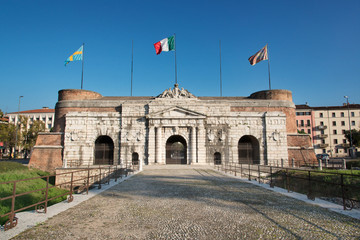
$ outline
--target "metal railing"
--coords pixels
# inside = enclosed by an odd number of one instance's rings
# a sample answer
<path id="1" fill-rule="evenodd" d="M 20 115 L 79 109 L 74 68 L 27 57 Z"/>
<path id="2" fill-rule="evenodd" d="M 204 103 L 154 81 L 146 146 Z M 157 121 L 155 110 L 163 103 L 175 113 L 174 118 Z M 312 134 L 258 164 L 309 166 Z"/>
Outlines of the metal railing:
<path id="1" fill-rule="evenodd" d="M 214 165 L 215 169 L 241 177 L 246 178 L 250 181 L 255 180 L 261 183 L 269 184 L 271 188 L 280 187 L 285 189 L 289 192 L 296 192 L 306 194 L 308 199 L 315 200 L 315 197 L 322 198 L 331 199 L 338 203 L 342 204 L 344 210 L 350 210 L 354 208 L 355 203 L 360 204 L 360 175 L 313 170 L 296 168 L 288 168 L 264 165 L 243 164 L 229 163 L 220 165 Z"/>
<path id="2" fill-rule="evenodd" d="M 66 196 L 68 203 L 72 202 L 74 198 L 74 193 L 86 192 L 88 195 L 89 188 L 97 186 L 99 190 L 102 184 L 110 184 L 110 180 L 113 179 L 116 181 L 124 176 L 126 177 L 137 168 L 120 168 L 117 166 L 110 166 L 108 167 L 97 167 L 77 169 L 77 170 L 50 175 L 12 181 L 4 182 L 0 182 L 0 185 L 9 184 L 7 185 L 12 185 L 12 194 L 8 196 L 2 197 L 1 196 L 0 201 L 5 201 L 11 199 L 11 210 L 8 212 L 0 216 L 2 218 L 8 217 L 8 219 L 3 226 L 5 231 L 15 227 L 18 223 L 18 219 L 15 215 L 19 212 L 35 207 L 35 211 L 39 213 L 47 213 L 47 208 L 50 201 L 61 197 Z M 22 207 L 17 209 L 15 207 L 16 200 L 20 197 L 28 195 L 37 192 L 41 192 L 43 195 L 43 200 Z M 35 179 L 40 179 L 46 181 L 46 187 L 25 192 L 17 193 L 17 186 Z M 62 188 L 67 190 L 67 191 L 58 195 L 49 197 L 49 191 L 54 188 Z M 56 182 L 54 185 L 50 184 L 50 179 L 62 179 L 63 181 Z"/>

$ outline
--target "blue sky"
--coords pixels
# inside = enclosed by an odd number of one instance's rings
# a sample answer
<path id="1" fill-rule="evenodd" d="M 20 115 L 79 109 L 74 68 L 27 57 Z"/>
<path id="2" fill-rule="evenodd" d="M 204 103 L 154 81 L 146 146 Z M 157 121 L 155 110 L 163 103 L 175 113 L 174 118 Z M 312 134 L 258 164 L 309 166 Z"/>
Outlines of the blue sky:
<path id="1" fill-rule="evenodd" d="M 223 96 L 248 96 L 254 92 L 268 89 L 268 66 L 265 60 L 251 67 L 247 59 L 268 43 L 269 51 L 272 89 L 287 89 L 292 91 L 295 104 L 307 103 L 312 106 L 341 105 L 345 100 L 343 96 L 348 95 L 350 103 L 360 103 L 360 59 L 360 0 L 331 1 L 279 1 L 226 1 L 203 1 L 191 0 L 158 2 L 141 0 L 125 1 L 106 0 L 102 1 L 10 1 L 0 0 L 0 75 L 1 83 L 0 108 L 5 112 L 17 112 L 19 95 L 25 96 L 21 101 L 21 110 L 37 109 L 46 106 L 54 109 L 59 89 L 79 89 L 81 82 L 81 62 L 71 62 L 65 68 L 64 61 L 85 42 L 84 89 L 98 92 L 104 96 L 130 96 L 131 41 L 134 40 L 134 71 L 133 96 L 156 96 L 174 84 L 174 52 L 166 52 L 156 55 L 152 44 L 176 32 L 178 84 L 197 96 L 219 96 L 219 41 L 221 39 Z"/>

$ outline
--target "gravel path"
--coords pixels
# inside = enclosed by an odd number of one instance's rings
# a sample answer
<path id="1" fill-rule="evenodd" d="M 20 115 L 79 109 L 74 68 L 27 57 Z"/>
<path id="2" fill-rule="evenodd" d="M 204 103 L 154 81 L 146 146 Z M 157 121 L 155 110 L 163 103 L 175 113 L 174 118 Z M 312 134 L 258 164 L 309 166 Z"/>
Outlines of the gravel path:
<path id="1" fill-rule="evenodd" d="M 311 205 L 227 176 L 210 169 L 185 166 L 176 167 L 157 167 L 148 168 L 124 182 L 80 204 L 17 236 L 13 239 L 185 239 L 318 239 L 360 239 L 360 221 L 349 217 L 338 214 L 316 206 Z"/>

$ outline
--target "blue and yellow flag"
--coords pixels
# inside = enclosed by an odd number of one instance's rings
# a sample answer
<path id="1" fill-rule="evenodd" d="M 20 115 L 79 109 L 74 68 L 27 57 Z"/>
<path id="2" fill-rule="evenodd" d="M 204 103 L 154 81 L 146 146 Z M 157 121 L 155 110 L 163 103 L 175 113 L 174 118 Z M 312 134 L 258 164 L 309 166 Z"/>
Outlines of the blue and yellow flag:
<path id="1" fill-rule="evenodd" d="M 79 49 L 70 56 L 65 62 L 65 67 L 69 62 L 73 61 L 82 60 L 83 58 L 83 44 Z"/>

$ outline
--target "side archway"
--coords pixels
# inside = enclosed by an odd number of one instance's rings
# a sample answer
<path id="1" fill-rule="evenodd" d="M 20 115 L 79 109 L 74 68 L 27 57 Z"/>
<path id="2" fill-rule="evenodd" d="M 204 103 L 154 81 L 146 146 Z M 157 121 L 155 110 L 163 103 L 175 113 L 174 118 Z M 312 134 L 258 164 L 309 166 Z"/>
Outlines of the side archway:
<path id="1" fill-rule="evenodd" d="M 139 165 L 139 154 L 137 152 L 133 152 L 135 153 L 132 153 L 132 165 Z"/>
<path id="2" fill-rule="evenodd" d="M 260 162 L 260 158 L 259 143 L 257 139 L 253 136 L 249 135 L 244 135 L 246 136 L 241 137 L 238 143 L 238 159 L 239 163 L 248 164 L 259 164 Z"/>
<path id="3" fill-rule="evenodd" d="M 178 135 L 174 135 L 170 137 L 169 137 L 166 143 L 166 164 L 187 164 L 187 146 L 186 141 L 182 136 Z"/>
<path id="4" fill-rule="evenodd" d="M 112 139 L 108 136 L 103 135 L 98 137 L 95 142 L 94 165 L 113 165 L 114 153 L 114 143 Z"/>
<path id="5" fill-rule="evenodd" d="M 221 165 L 222 161 L 221 163 L 221 153 L 217 152 L 215 152 L 214 155 L 214 164 L 217 165 Z"/>

